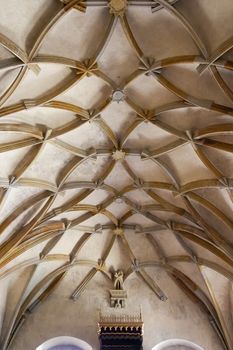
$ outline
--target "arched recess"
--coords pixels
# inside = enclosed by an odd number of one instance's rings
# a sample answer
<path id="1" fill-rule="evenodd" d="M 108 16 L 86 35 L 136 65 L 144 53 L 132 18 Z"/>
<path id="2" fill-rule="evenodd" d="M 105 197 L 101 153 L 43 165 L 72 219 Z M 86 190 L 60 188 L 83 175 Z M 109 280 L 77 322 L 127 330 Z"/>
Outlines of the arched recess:
<path id="1" fill-rule="evenodd" d="M 164 341 L 163 341 L 152 348 L 152 350 L 204 350 L 203 348 L 196 344 L 187 340 L 183 339 L 169 339 Z"/>
<path id="2" fill-rule="evenodd" d="M 92 350 L 92 347 L 86 342 L 80 339 L 72 337 L 66 336 L 61 336 L 59 337 L 51 338 L 35 349 L 38 350 Z"/>

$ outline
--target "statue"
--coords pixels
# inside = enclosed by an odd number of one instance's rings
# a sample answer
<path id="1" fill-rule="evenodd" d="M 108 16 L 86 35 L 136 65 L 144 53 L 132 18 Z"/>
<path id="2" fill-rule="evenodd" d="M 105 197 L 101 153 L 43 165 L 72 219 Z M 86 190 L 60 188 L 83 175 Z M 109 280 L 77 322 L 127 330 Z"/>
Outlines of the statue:
<path id="1" fill-rule="evenodd" d="M 124 283 L 123 275 L 124 277 L 123 271 L 119 270 L 117 271 L 115 271 L 113 275 L 114 285 L 114 289 L 110 290 L 110 303 L 111 307 L 118 308 L 124 308 L 125 306 L 125 301 L 127 297 L 127 293 L 126 292 L 123 288 L 123 281 Z"/>
<path id="2" fill-rule="evenodd" d="M 114 274 L 114 286 L 115 290 L 123 290 L 123 272 L 121 271 L 116 271 Z"/>

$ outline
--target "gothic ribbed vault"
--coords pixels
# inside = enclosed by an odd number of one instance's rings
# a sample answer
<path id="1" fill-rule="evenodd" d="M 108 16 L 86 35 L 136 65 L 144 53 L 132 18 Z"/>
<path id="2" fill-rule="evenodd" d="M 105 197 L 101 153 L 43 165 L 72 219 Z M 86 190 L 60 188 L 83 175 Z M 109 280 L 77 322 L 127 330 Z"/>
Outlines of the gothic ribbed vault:
<path id="1" fill-rule="evenodd" d="M 207 316 L 219 339 L 220 348 L 233 349 L 231 321 L 231 283 L 233 279 L 233 137 L 233 102 L 232 59 L 233 37 L 232 23 L 233 5 L 231 0 L 198 0 L 192 1 L 110 0 L 35 0 L 0 0 L 1 9 L 0 16 L 0 185 L 1 218 L 0 225 L 0 276 L 3 296 L 6 289 L 4 283 L 9 278 L 13 287 L 7 289 L 7 297 L 13 293 L 16 303 L 8 309 L 2 323 L 1 350 L 11 349 L 20 334 L 23 321 L 30 322 L 30 312 L 37 313 L 42 301 L 53 298 L 53 294 L 72 269 L 85 268 L 85 274 L 69 292 L 73 300 L 82 299 L 83 292 L 101 273 L 107 284 L 102 283 L 103 291 L 111 287 L 112 271 L 119 269 L 124 271 L 125 284 L 133 273 L 164 303 L 169 297 L 169 290 L 160 285 L 151 271 L 158 270 L 178 286 L 185 299 L 191 299 Z M 17 287 L 17 279 L 24 273 L 23 282 Z"/>

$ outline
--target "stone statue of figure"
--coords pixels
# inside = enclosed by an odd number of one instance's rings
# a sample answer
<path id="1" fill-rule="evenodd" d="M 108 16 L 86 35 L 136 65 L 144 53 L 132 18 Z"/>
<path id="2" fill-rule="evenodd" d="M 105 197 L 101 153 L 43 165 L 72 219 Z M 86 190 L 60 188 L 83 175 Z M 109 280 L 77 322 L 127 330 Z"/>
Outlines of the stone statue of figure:
<path id="1" fill-rule="evenodd" d="M 114 274 L 114 288 L 117 290 L 123 290 L 123 272 L 121 271 L 116 271 Z"/>

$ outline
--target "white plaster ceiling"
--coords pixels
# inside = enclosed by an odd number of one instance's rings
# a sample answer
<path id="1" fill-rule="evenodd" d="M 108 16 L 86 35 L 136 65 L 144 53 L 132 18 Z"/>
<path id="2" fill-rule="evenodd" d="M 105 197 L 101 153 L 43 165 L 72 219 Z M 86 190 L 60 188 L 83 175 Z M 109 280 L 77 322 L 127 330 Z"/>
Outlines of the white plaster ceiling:
<path id="1" fill-rule="evenodd" d="M 221 283 L 214 285 L 219 273 L 232 281 L 233 243 L 232 196 L 233 182 L 233 108 L 232 57 L 233 37 L 232 24 L 233 4 L 231 0 L 180 0 L 171 6 L 166 0 L 158 1 L 164 8 L 152 13 L 150 1 L 129 1 L 125 13 L 113 14 L 111 7 L 116 6 L 117 1 L 78 1 L 40 0 L 32 1 L 0 0 L 1 9 L 0 16 L 0 195 L 1 206 L 0 241 L 0 277 L 4 278 L 12 273 L 38 264 L 38 268 L 29 281 L 26 294 L 32 297 L 25 300 L 23 295 L 11 327 L 2 339 L 2 349 L 8 349 L 19 320 L 47 287 L 49 294 L 53 292 L 52 283 L 58 284 L 67 269 L 77 263 L 88 266 L 85 284 L 88 289 L 89 273 L 102 271 L 109 279 L 113 270 L 122 269 L 126 276 L 134 270 L 163 302 L 168 292 L 151 279 L 148 267 L 159 266 L 167 277 L 176 281 L 182 290 L 201 304 L 219 331 L 221 340 L 227 349 L 232 349 L 229 328 L 223 320 L 213 293 L 220 293 Z M 214 273 L 213 283 L 208 283 L 207 266 Z M 119 89 L 122 101 L 114 101 L 114 94 Z"/>

